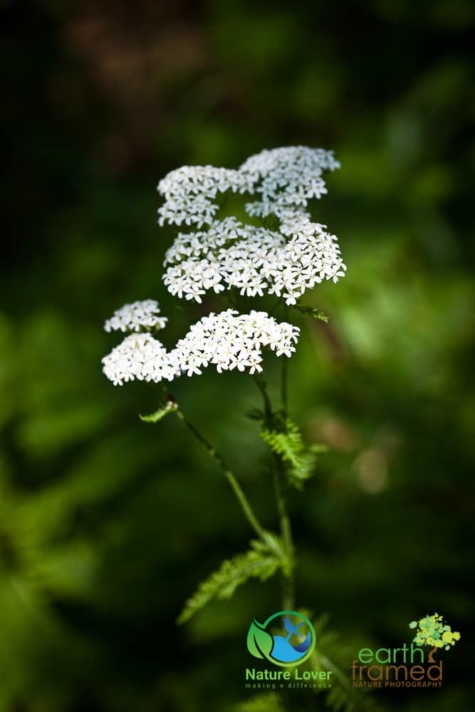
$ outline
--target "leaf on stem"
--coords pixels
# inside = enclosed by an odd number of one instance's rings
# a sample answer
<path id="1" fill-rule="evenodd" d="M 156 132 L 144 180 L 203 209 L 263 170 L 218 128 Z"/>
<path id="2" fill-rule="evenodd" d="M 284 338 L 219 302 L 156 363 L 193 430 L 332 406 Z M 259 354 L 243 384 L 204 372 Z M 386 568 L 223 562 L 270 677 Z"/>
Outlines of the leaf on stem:
<path id="1" fill-rule="evenodd" d="M 151 423 L 156 423 L 162 419 L 167 415 L 178 410 L 178 406 L 175 402 L 170 400 L 165 405 L 160 407 L 157 411 L 149 415 L 139 415 L 140 419 L 144 422 Z"/>
<path id="2" fill-rule="evenodd" d="M 298 303 L 292 307 L 304 314 L 311 316 L 315 319 L 323 321 L 328 323 L 329 318 L 326 314 L 311 306 Z"/>
<path id="3" fill-rule="evenodd" d="M 237 587 L 243 584 L 249 579 L 254 578 L 264 581 L 273 576 L 278 569 L 285 567 L 286 561 L 281 544 L 276 536 L 270 535 L 265 542 L 258 540 L 252 541 L 250 550 L 223 562 L 220 568 L 201 584 L 195 594 L 187 601 L 183 610 L 178 619 L 178 623 L 185 623 L 198 611 L 206 605 L 214 598 L 221 600 L 229 599 L 234 593 Z"/>
<path id="4" fill-rule="evenodd" d="M 318 453 L 326 450 L 325 446 L 319 445 L 306 446 L 303 440 L 302 435 L 297 425 L 290 419 L 287 419 L 280 430 L 264 428 L 261 432 L 261 437 L 275 454 L 279 456 L 283 462 L 287 465 L 286 472 L 289 482 L 298 489 L 301 489 L 305 480 L 309 479 L 314 473 L 314 469 Z"/>

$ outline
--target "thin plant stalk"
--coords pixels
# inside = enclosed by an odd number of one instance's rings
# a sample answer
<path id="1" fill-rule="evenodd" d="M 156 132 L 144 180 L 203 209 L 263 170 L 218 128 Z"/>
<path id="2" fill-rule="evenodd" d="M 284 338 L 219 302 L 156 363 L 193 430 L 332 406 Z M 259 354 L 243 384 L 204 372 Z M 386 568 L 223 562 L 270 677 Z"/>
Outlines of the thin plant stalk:
<path id="1" fill-rule="evenodd" d="M 294 551 L 291 526 L 283 485 L 284 465 L 278 455 L 274 454 L 272 459 L 273 465 L 273 477 L 274 491 L 280 528 L 287 564 L 283 572 L 283 588 L 282 597 L 284 610 L 293 610 L 295 594 L 294 573 Z M 272 429 L 274 415 L 265 379 L 261 374 L 255 374 L 254 380 L 263 398 L 265 418 L 266 425 Z M 283 406 L 287 407 L 287 390 L 286 386 L 287 372 L 283 372 L 281 381 Z"/>
<path id="2" fill-rule="evenodd" d="M 266 540 L 266 535 L 265 531 L 254 512 L 236 476 L 229 467 L 222 456 L 216 449 L 186 416 L 171 395 L 167 392 L 167 400 L 172 401 L 175 405 L 175 412 L 177 416 L 194 436 L 204 447 L 217 464 L 226 477 L 232 488 L 240 505 L 245 517 L 254 531 L 261 539 Z"/>

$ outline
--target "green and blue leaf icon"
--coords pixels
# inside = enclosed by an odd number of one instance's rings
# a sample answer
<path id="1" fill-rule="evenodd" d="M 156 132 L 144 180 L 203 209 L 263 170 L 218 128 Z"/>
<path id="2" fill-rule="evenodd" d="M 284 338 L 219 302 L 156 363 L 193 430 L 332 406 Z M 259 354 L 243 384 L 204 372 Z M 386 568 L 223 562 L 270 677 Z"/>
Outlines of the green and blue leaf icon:
<path id="1" fill-rule="evenodd" d="M 254 619 L 254 620 L 249 629 L 247 639 L 247 646 L 249 651 L 254 657 L 262 659 L 269 659 L 274 643 L 273 636 L 266 631 L 263 626 Z"/>

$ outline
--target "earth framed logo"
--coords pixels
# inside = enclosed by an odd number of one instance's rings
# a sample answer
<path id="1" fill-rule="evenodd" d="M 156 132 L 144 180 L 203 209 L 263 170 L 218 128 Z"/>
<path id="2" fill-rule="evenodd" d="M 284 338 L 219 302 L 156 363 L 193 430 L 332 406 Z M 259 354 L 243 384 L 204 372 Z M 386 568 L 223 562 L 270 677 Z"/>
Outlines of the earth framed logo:
<path id="1" fill-rule="evenodd" d="M 247 637 L 247 647 L 250 654 L 257 658 L 266 660 L 276 665 L 284 667 L 292 667 L 302 663 L 310 657 L 314 649 L 316 641 L 315 629 L 307 617 L 300 613 L 286 610 L 274 613 L 261 624 L 254 619 L 249 629 Z"/>

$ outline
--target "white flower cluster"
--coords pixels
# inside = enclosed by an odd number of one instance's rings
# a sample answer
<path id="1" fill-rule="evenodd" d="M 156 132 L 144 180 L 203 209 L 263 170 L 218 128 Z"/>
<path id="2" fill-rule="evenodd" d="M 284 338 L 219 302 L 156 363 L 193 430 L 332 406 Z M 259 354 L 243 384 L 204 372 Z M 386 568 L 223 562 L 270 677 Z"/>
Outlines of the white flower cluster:
<path id="1" fill-rule="evenodd" d="M 277 356 L 284 355 L 290 357 L 295 348 L 294 343 L 298 340 L 299 328 L 285 322 L 279 323 L 265 312 L 253 311 L 249 314 L 239 315 L 237 311 L 230 309 L 218 314 L 212 313 L 193 325 L 187 335 L 178 342 L 175 350 L 181 370 L 190 375 L 202 373 L 200 369 L 214 363 L 218 371 L 237 369 L 241 371 L 248 370 L 251 374 L 262 371 L 260 364 L 262 360 L 262 348 L 267 347 L 276 352 Z"/>
<path id="2" fill-rule="evenodd" d="M 238 170 L 219 168 L 212 166 L 184 166 L 169 173 L 158 185 L 158 190 L 165 199 L 164 205 L 159 209 L 159 224 L 195 225 L 211 224 L 220 206 L 214 202 L 218 194 L 228 191 L 243 193 L 258 194 L 262 200 L 256 203 L 249 203 L 246 207 L 248 214 L 263 216 L 274 214 L 278 216 L 288 208 L 306 208 L 309 199 L 320 197 L 327 192 L 322 175 L 323 170 L 333 170 L 340 167 L 332 152 L 300 146 L 265 150 L 247 159 Z"/>
<path id="3" fill-rule="evenodd" d="M 171 380 L 180 373 L 179 369 L 160 342 L 147 333 L 130 334 L 102 360 L 104 374 L 116 385 L 121 385 L 125 382 L 136 379 L 157 382 L 164 380 Z"/>
<path id="4" fill-rule="evenodd" d="M 217 293 L 234 287 L 247 296 L 274 294 L 291 306 L 308 290 L 325 279 L 336 281 L 345 274 L 346 267 L 342 261 L 336 237 L 328 232 L 323 224 L 313 222 L 306 209 L 309 201 L 327 192 L 321 173 L 340 167 L 331 152 L 303 147 L 290 147 L 263 151 L 251 157 L 237 170 L 212 167 L 183 167 L 168 174 L 159 184 L 159 190 L 166 200 L 159 211 L 159 222 L 182 226 L 182 230 L 166 254 L 164 282 L 171 293 L 199 303 L 209 290 Z M 236 369 L 253 373 L 262 371 L 262 348 L 269 348 L 277 354 L 289 357 L 295 348 L 300 329 L 288 323 L 279 323 L 265 312 L 252 311 L 244 316 L 233 310 L 209 314 L 193 325 L 187 335 L 170 351 L 148 333 L 152 328 L 163 328 L 168 320 L 160 315 L 158 303 L 152 299 L 123 306 L 105 325 L 106 331 L 118 330 L 132 333 L 103 360 L 103 371 L 117 385 L 135 379 L 157 382 L 164 380 L 170 381 L 182 374 L 200 374 L 210 363 L 220 371 Z M 257 196 L 257 201 L 245 203 L 245 208 L 250 220 L 244 223 L 233 217 L 218 218 L 220 194 L 230 192 Z"/>
<path id="5" fill-rule="evenodd" d="M 235 286 L 244 295 L 252 297 L 266 293 L 282 296 L 288 305 L 295 304 L 305 291 L 326 279 L 331 279 L 335 282 L 345 274 L 346 267 L 342 262 L 336 236 L 326 233 L 324 226 L 313 222 L 305 213 L 294 213 L 285 217 L 281 224 L 280 232 L 238 223 L 234 218 L 227 218 L 220 222 L 213 222 L 209 230 L 188 234 L 181 232 L 166 255 L 165 264 L 169 265 L 163 278 L 166 286 L 173 295 L 200 302 L 208 290 L 217 293 Z M 293 236 L 286 241 L 286 235 Z"/>
<path id="6" fill-rule="evenodd" d="M 201 302 L 202 296 L 212 289 L 216 293 L 235 287 L 243 294 L 250 297 L 267 293 L 283 297 L 287 304 L 294 304 L 305 291 L 325 279 L 336 281 L 345 274 L 346 268 L 341 258 L 336 237 L 326 231 L 325 226 L 314 222 L 305 210 L 310 199 L 320 197 L 326 190 L 322 175 L 323 170 L 333 170 L 340 166 L 331 152 L 303 147 L 290 147 L 264 151 L 250 158 L 237 171 L 210 167 L 184 167 L 169 174 L 159 185 L 159 190 L 166 200 L 159 211 L 161 224 L 166 222 L 178 225 L 197 226 L 198 230 L 180 233 L 166 255 L 164 283 L 172 294 Z M 217 194 L 229 191 L 259 195 L 260 200 L 245 205 L 248 215 L 263 220 L 271 214 L 279 227 L 258 226 L 241 222 L 231 217 L 215 219 L 220 206 L 215 201 Z"/>
<path id="7" fill-rule="evenodd" d="M 167 318 L 159 316 L 160 311 L 158 303 L 154 300 L 149 299 L 142 301 L 137 301 L 133 303 L 124 305 L 121 309 L 115 311 L 113 317 L 106 321 L 104 327 L 107 332 L 118 330 L 125 332 L 129 331 L 139 332 L 148 327 L 150 328 L 154 327 L 159 329 L 164 328 L 167 322 Z"/>
<path id="8" fill-rule="evenodd" d="M 252 177 L 253 182 L 256 186 L 254 192 L 261 195 L 261 201 L 246 205 L 247 214 L 265 217 L 270 214 L 280 215 L 289 208 L 305 209 L 310 199 L 319 198 L 327 191 L 322 175 L 323 170 L 335 170 L 341 166 L 335 159 L 332 152 L 300 146 L 266 150 L 246 160 L 240 168 L 239 173 L 244 176 Z"/>
<path id="9" fill-rule="evenodd" d="M 236 369 L 253 373 L 262 371 L 262 349 L 267 346 L 279 356 L 284 355 L 290 357 L 299 334 L 299 328 L 286 322 L 280 323 L 266 313 L 254 311 L 245 315 L 239 315 L 235 310 L 228 310 L 217 314 L 211 313 L 193 325 L 185 337 L 178 342 L 175 348 L 168 352 L 160 342 L 147 333 L 129 335 L 102 360 L 104 374 L 117 386 L 135 379 L 156 382 L 164 380 L 170 381 L 184 373 L 188 375 L 201 374 L 203 368 L 213 363 L 219 371 Z"/>
<path id="10" fill-rule="evenodd" d="M 220 206 L 214 202 L 218 193 L 223 193 L 229 190 L 242 193 L 253 191 L 252 176 L 241 175 L 238 171 L 210 166 L 184 166 L 169 173 L 158 185 L 158 190 L 165 198 L 165 203 L 159 210 L 159 224 L 191 225 L 196 224 L 200 227 L 205 223 L 211 223 Z"/>

